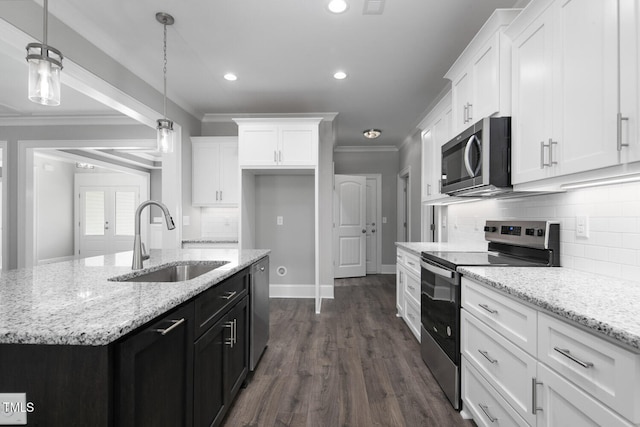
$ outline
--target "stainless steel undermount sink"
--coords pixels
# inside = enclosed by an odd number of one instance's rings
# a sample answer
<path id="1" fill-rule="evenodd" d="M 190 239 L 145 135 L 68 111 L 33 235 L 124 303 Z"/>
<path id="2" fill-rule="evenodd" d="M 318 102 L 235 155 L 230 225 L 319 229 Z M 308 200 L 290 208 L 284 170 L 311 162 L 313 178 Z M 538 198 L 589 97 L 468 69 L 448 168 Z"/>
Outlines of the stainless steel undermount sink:
<path id="1" fill-rule="evenodd" d="M 229 263 L 229 261 L 192 261 L 194 262 L 185 261 L 163 267 L 159 269 L 136 275 L 129 274 L 121 276 L 114 277 L 108 280 L 123 282 L 181 282 L 193 279 Z"/>

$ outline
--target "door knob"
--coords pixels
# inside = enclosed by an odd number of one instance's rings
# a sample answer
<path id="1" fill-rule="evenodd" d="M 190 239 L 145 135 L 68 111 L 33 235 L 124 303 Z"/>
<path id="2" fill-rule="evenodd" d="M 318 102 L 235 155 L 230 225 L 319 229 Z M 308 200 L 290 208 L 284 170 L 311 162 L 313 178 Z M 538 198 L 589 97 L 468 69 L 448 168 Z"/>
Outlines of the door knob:
<path id="1" fill-rule="evenodd" d="M 375 233 L 376 230 L 374 229 L 373 228 L 372 233 Z"/>
<path id="2" fill-rule="evenodd" d="M 362 232 L 363 234 L 366 233 L 366 229 L 362 229 Z"/>

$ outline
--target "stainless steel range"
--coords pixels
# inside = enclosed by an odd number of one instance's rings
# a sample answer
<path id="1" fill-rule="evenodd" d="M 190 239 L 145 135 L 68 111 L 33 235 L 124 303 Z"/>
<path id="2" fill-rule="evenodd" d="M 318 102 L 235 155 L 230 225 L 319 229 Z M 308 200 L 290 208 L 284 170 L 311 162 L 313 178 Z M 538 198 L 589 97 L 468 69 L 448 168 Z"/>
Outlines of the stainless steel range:
<path id="1" fill-rule="evenodd" d="M 422 252 L 421 267 L 421 349 L 422 357 L 455 409 L 460 409 L 460 293 L 461 275 L 456 271 L 459 266 L 493 266 L 548 267 L 559 266 L 559 224 L 547 221 L 487 221 L 484 228 L 485 239 L 489 241 L 487 251 L 475 252 Z"/>

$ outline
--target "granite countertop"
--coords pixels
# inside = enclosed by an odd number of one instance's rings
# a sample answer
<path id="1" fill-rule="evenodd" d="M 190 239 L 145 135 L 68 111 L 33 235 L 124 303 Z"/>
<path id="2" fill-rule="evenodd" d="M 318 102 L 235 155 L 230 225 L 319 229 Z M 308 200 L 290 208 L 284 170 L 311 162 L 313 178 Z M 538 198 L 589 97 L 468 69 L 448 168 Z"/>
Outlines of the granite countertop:
<path id="1" fill-rule="evenodd" d="M 185 261 L 223 260 L 229 262 L 221 267 L 191 280 L 178 283 L 145 283 L 108 281 L 113 277 L 131 273 L 132 251 L 40 266 L 27 269 L 12 270 L 0 273 L 0 343 L 79 345 L 97 346 L 109 344 L 138 327 L 170 310 L 267 255 L 271 251 L 265 250 L 210 249 L 175 249 L 171 250 L 150 250 L 150 259 L 144 261 L 145 271 L 163 265 Z"/>
<path id="2" fill-rule="evenodd" d="M 640 282 L 627 281 L 600 275 L 582 272 L 565 268 L 484 267 L 459 267 L 458 271 L 470 278 L 499 290 L 577 324 L 584 326 L 598 334 L 602 334 L 637 351 L 640 350 L 640 317 L 638 313 L 640 305 Z"/>
<path id="3" fill-rule="evenodd" d="M 420 257 L 422 251 L 487 251 L 488 247 L 488 242 L 457 243 L 441 242 L 395 242 L 396 246 L 412 253 Z"/>

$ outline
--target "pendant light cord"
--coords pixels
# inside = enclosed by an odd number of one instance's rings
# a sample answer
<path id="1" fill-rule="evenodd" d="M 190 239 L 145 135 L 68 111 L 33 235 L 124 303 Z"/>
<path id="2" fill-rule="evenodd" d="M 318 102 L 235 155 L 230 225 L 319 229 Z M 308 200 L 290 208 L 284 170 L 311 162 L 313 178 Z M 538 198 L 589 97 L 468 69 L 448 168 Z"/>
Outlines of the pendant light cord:
<path id="1" fill-rule="evenodd" d="M 166 112 L 167 94 L 166 96 L 167 80 L 167 27 L 166 23 L 163 25 L 164 29 L 164 42 L 163 47 L 164 61 L 163 65 L 164 85 L 164 118 L 167 118 Z"/>
<path id="2" fill-rule="evenodd" d="M 48 30 L 48 0 L 44 0 L 43 27 L 43 46 L 47 47 L 48 40 L 47 36 Z M 44 49 L 43 50 L 42 54 L 44 55 L 45 54 Z"/>

